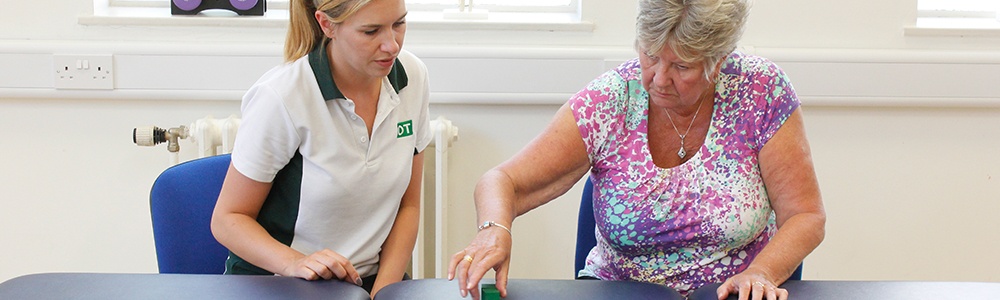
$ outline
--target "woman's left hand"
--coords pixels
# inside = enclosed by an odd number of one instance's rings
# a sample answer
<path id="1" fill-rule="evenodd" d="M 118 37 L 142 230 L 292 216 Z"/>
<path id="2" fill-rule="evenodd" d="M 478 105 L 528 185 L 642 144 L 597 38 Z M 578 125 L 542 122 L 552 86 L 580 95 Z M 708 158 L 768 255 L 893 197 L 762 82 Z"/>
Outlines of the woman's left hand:
<path id="1" fill-rule="evenodd" d="M 776 284 L 770 280 L 761 272 L 748 268 L 748 269 L 726 280 L 717 290 L 718 299 L 722 300 L 727 298 L 731 293 L 738 293 L 738 300 L 759 300 L 763 299 L 772 300 L 784 300 L 788 298 L 788 291 L 782 288 L 778 288 Z"/>

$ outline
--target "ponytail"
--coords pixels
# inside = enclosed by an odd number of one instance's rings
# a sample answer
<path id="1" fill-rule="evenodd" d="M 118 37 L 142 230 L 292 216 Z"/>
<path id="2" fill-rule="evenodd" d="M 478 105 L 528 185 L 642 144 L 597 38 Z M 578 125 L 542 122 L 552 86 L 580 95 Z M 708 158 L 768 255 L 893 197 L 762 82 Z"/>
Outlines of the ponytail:
<path id="1" fill-rule="evenodd" d="M 285 50 L 284 57 L 286 62 L 291 62 L 308 54 L 317 45 L 326 41 L 326 37 L 314 15 L 317 10 L 321 10 L 329 17 L 331 22 L 339 24 L 351 16 L 373 0 L 292 0 L 290 5 L 289 28 L 285 43 Z M 320 2 L 317 6 L 316 1 Z"/>
<path id="2" fill-rule="evenodd" d="M 323 42 L 325 36 L 322 31 L 314 16 L 317 9 L 313 0 L 292 0 L 290 4 L 290 21 L 285 43 L 284 52 L 284 58 L 286 62 L 291 62 L 306 55 L 319 43 Z"/>

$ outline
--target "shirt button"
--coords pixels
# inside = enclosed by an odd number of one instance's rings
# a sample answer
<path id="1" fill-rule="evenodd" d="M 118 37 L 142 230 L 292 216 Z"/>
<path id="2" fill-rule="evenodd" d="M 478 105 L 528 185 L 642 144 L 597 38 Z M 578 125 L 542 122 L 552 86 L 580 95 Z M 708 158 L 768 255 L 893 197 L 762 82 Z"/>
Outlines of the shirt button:
<path id="1" fill-rule="evenodd" d="M 358 140 L 362 143 L 366 143 L 368 139 L 366 138 L 368 137 L 362 137 Z"/>
<path id="2" fill-rule="evenodd" d="M 357 118 L 357 116 L 356 115 L 352 115 L 350 116 L 351 120 L 356 120 Z"/>

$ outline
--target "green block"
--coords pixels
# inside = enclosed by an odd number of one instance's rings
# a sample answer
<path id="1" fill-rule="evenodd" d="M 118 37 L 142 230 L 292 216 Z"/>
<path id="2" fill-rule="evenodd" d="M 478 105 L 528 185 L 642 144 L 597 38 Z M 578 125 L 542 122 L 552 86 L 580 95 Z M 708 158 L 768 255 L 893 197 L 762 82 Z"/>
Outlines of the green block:
<path id="1" fill-rule="evenodd" d="M 481 300 L 501 300 L 500 294 L 495 285 L 496 284 L 481 284 Z"/>

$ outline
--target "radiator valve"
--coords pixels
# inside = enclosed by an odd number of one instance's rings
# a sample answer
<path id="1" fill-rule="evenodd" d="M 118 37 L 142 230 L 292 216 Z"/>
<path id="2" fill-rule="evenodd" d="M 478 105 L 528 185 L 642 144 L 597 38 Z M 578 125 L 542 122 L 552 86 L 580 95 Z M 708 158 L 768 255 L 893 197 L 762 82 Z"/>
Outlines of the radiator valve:
<path id="1" fill-rule="evenodd" d="M 153 146 L 164 142 L 168 142 L 167 149 L 170 152 L 179 152 L 179 145 L 178 140 L 187 138 L 189 135 L 188 128 L 183 125 L 178 127 L 166 129 L 159 128 L 155 126 L 148 126 L 138 127 L 133 129 L 133 141 L 136 145 L 143 146 Z"/>

